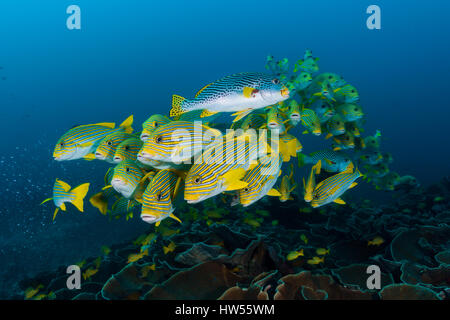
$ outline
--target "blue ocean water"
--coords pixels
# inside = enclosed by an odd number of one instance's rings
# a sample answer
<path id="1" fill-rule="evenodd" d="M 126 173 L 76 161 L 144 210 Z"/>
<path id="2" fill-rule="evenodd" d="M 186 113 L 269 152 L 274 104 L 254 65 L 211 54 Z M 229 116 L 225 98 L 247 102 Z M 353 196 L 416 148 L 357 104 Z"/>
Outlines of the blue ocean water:
<path id="1" fill-rule="evenodd" d="M 264 71 L 265 58 L 269 54 L 294 61 L 301 58 L 305 49 L 310 48 L 319 60 L 321 70 L 340 74 L 358 88 L 365 114 L 367 135 L 379 129 L 383 137 L 383 150 L 392 152 L 394 159 L 391 169 L 403 174 L 413 175 L 424 185 L 435 183 L 449 174 L 449 137 L 447 132 L 450 110 L 447 96 L 449 81 L 450 26 L 447 21 L 450 3 L 444 0 L 435 0 L 431 5 L 419 1 L 265 1 L 106 1 L 5 1 L 0 2 L 0 110 L 2 126 L 0 164 L 3 189 L 1 193 L 0 266 L 4 273 L 11 275 L 13 270 L 29 276 L 41 271 L 97 252 L 102 245 L 143 232 L 147 226 L 138 219 L 125 223 L 107 221 L 90 207 L 83 213 L 60 215 L 55 224 L 51 220 L 53 208 L 38 205 L 43 199 L 50 197 L 54 179 L 59 178 L 77 185 L 93 177 L 91 184 L 101 188 L 103 173 L 109 165 L 99 162 L 55 162 L 52 158 L 53 145 L 65 131 L 77 124 L 104 122 L 121 122 L 132 113 L 137 127 L 153 113 L 169 113 L 172 93 L 190 96 L 204 85 L 225 75 L 245 71 Z M 369 30 L 366 26 L 366 8 L 372 4 L 380 5 L 382 18 L 382 30 Z M 81 30 L 68 30 L 66 26 L 66 7 L 76 3 L 81 9 Z M 306 153 L 316 150 L 314 138 L 306 137 L 301 140 Z M 382 197 L 385 193 L 361 186 L 364 196 Z"/>

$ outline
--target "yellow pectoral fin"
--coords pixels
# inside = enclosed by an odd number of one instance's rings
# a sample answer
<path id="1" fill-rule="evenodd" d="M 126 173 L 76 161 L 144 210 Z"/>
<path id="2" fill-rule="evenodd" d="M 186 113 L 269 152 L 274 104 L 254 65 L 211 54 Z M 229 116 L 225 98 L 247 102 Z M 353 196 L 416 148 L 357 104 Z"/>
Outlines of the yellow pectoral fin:
<path id="1" fill-rule="evenodd" d="M 345 205 L 346 204 L 345 201 L 340 198 L 338 198 L 333 201 L 338 204 Z"/>
<path id="2" fill-rule="evenodd" d="M 338 151 L 342 149 L 339 147 L 335 147 L 334 146 L 333 151 Z"/>
<path id="3" fill-rule="evenodd" d="M 93 153 L 89 153 L 91 154 L 88 154 L 82 158 L 88 161 L 91 161 L 96 159 L 95 155 Z"/>
<path id="4" fill-rule="evenodd" d="M 252 98 L 253 94 L 254 93 L 256 89 L 254 88 L 248 87 L 244 87 L 243 92 L 244 97 L 247 98 Z"/>
<path id="5" fill-rule="evenodd" d="M 281 194 L 278 190 L 274 189 L 272 189 L 266 194 L 269 196 L 273 196 L 280 197 L 281 195 Z"/>
<path id="6" fill-rule="evenodd" d="M 309 133 L 308 130 L 305 130 L 301 133 L 304 134 L 308 134 Z"/>
<path id="7" fill-rule="evenodd" d="M 66 208 L 65 203 L 62 203 L 59 208 L 64 211 L 66 211 Z"/>
<path id="8" fill-rule="evenodd" d="M 241 180 L 245 174 L 245 170 L 242 168 L 237 168 L 239 169 L 234 169 L 224 174 L 222 177 L 226 191 L 238 190 L 246 187 L 249 184 L 246 182 Z"/>
<path id="9" fill-rule="evenodd" d="M 107 189 L 112 188 L 112 185 L 108 185 L 104 187 L 103 186 L 102 190 L 106 190 Z"/>
<path id="10" fill-rule="evenodd" d="M 180 223 L 182 223 L 182 221 L 172 213 L 168 216 L 171 218 L 179 222 Z"/>
<path id="11" fill-rule="evenodd" d="M 354 187 L 359 183 L 355 182 L 354 182 L 350 185 L 349 189 Z"/>
<path id="12" fill-rule="evenodd" d="M 253 111 L 253 109 L 247 109 L 245 110 L 233 113 L 232 116 L 237 116 L 233 119 L 232 123 L 236 122 L 240 120 Z"/>
<path id="13" fill-rule="evenodd" d="M 156 222 L 155 225 L 157 227 L 160 225 L 161 221 L 162 220 L 160 220 Z"/>
<path id="14" fill-rule="evenodd" d="M 54 221 L 59 210 L 59 208 L 56 208 L 53 215 L 53 219 L 52 220 Z"/>
<path id="15" fill-rule="evenodd" d="M 326 139 L 328 139 L 332 137 L 333 135 L 330 133 L 329 132 L 325 138 Z"/>
<path id="16" fill-rule="evenodd" d="M 312 168 L 314 170 L 316 175 L 320 174 L 321 170 L 322 166 L 321 168 L 322 163 L 320 159 Z"/>
<path id="17" fill-rule="evenodd" d="M 51 200 L 53 200 L 53 198 L 48 198 L 46 199 L 39 204 L 41 205 Z"/>

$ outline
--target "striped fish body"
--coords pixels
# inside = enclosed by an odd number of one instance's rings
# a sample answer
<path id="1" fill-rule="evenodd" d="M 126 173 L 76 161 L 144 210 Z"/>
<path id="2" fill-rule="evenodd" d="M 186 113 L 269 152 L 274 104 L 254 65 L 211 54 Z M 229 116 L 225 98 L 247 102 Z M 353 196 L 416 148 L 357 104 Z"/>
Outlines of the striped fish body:
<path id="1" fill-rule="evenodd" d="M 241 120 L 232 124 L 231 129 L 235 129 L 239 128 L 243 130 L 252 129 L 258 129 L 266 125 L 266 118 L 264 113 L 260 113 L 256 111 L 251 113 Z"/>
<path id="2" fill-rule="evenodd" d="M 142 200 L 143 200 L 142 205 L 141 219 L 148 223 L 156 223 L 170 216 L 175 209 L 173 205 L 174 200 L 177 194 L 181 178 L 171 170 L 160 170 L 153 178 L 147 187 L 143 195 Z"/>
<path id="3" fill-rule="evenodd" d="M 114 155 L 113 160 L 115 163 L 119 163 L 124 160 L 136 160 L 139 152 L 142 147 L 143 143 L 140 139 L 134 137 L 125 140 L 120 143 L 117 147 Z"/>
<path id="4" fill-rule="evenodd" d="M 329 119 L 326 123 L 326 129 L 330 135 L 335 136 L 340 135 L 345 133 L 345 122 L 343 118 L 338 114 L 335 114 L 334 116 Z"/>
<path id="5" fill-rule="evenodd" d="M 155 114 L 148 118 L 142 125 L 143 129 L 141 133 L 140 138 L 142 141 L 146 141 L 151 133 L 160 126 L 168 123 L 172 121 L 166 116 L 158 114 Z"/>
<path id="6" fill-rule="evenodd" d="M 281 133 L 285 131 L 285 127 L 283 121 L 283 120 L 280 115 L 276 106 L 272 106 L 269 110 L 267 114 L 267 128 L 271 130 L 275 130 Z"/>
<path id="7" fill-rule="evenodd" d="M 139 161 L 148 160 L 153 160 L 174 163 L 180 163 L 188 160 L 197 155 L 217 137 L 222 136 L 221 132 L 215 129 L 210 128 L 201 124 L 201 122 L 173 121 L 160 127 L 153 132 L 144 144 L 138 155 Z"/>
<path id="8" fill-rule="evenodd" d="M 138 165 L 136 161 L 128 160 L 124 160 L 117 165 L 114 169 L 114 173 L 112 177 L 111 184 L 114 189 L 123 196 L 128 199 L 132 199 L 138 187 L 141 180 L 145 176 L 145 171 Z"/>
<path id="9" fill-rule="evenodd" d="M 253 73 L 252 72 L 235 74 L 222 78 L 206 86 L 198 92 L 194 99 L 185 99 L 178 96 L 174 96 L 173 105 L 170 115 L 173 116 L 190 111 L 202 109 L 206 109 L 210 112 L 231 112 L 242 111 L 250 109 L 259 109 L 283 101 L 289 97 L 289 91 L 278 79 L 271 75 L 263 73 Z"/>
<path id="10" fill-rule="evenodd" d="M 337 102 L 342 103 L 354 103 L 358 101 L 359 101 L 359 94 L 355 87 L 349 84 L 345 84 L 347 85 L 342 86 L 340 90 L 336 92 L 334 96 Z"/>
<path id="11" fill-rule="evenodd" d="M 124 132 L 131 133 L 132 129 L 131 127 L 133 120 L 133 116 L 129 116 L 117 129 L 114 123 L 101 123 L 77 126 L 71 129 L 62 136 L 58 141 L 54 149 L 53 156 L 55 160 L 59 161 L 80 159 L 94 152 L 101 140 L 110 134 L 117 132 Z"/>
<path id="12" fill-rule="evenodd" d="M 346 171 L 336 174 L 326 179 L 318 184 L 315 189 L 313 194 L 313 198 L 311 202 L 311 206 L 315 208 L 328 204 L 335 201 L 351 187 L 352 187 L 354 183 L 361 175 L 359 171 L 351 172 L 353 170 L 346 170 Z"/>
<path id="13" fill-rule="evenodd" d="M 345 132 L 344 134 L 332 137 L 336 144 L 335 147 L 336 150 L 344 149 L 343 150 L 347 149 L 351 149 L 355 147 L 355 137 L 349 132 Z"/>
<path id="14" fill-rule="evenodd" d="M 255 164 L 255 161 L 258 157 L 260 149 L 258 147 L 262 144 L 265 137 L 261 135 L 258 141 L 253 140 L 254 143 L 247 143 L 248 135 L 244 134 L 236 138 L 229 135 L 223 137 L 221 142 L 216 142 L 204 151 L 200 160 L 193 164 L 186 177 L 185 183 L 184 196 L 185 200 L 189 203 L 196 203 L 217 195 L 224 191 L 238 190 L 243 188 L 248 184 L 241 180 L 250 166 Z"/>
<path id="15" fill-rule="evenodd" d="M 332 88 L 335 89 L 345 85 L 345 81 L 343 77 L 339 75 L 332 73 L 322 73 L 314 77 L 313 82 L 316 83 L 320 83 L 324 81 L 328 81 Z"/>
<path id="16" fill-rule="evenodd" d="M 124 197 L 122 197 L 117 200 L 116 200 L 112 206 L 111 210 L 109 213 L 110 217 L 113 218 L 118 219 L 133 213 L 134 209 L 140 205 L 140 203 L 135 200 L 131 199 L 131 200 Z"/>
<path id="17" fill-rule="evenodd" d="M 302 110 L 301 121 L 303 126 L 305 126 L 308 131 L 317 136 L 321 135 L 321 127 L 320 120 L 313 110 L 307 108 L 303 108 Z"/>
<path id="18" fill-rule="evenodd" d="M 46 202 L 52 200 L 57 208 L 54 212 L 53 219 L 54 220 L 59 210 L 60 209 L 66 211 L 65 203 L 67 202 L 73 204 L 79 211 L 83 212 L 83 201 L 89 189 L 89 183 L 85 183 L 78 186 L 72 189 L 70 185 L 61 180 L 56 179 L 53 189 L 53 197 L 44 200 L 41 204 Z"/>
<path id="19" fill-rule="evenodd" d="M 119 144 L 128 139 L 132 138 L 136 138 L 134 135 L 119 131 L 109 134 L 99 142 L 99 144 L 95 151 L 95 155 L 96 159 L 106 161 L 110 163 L 114 163 L 114 156 L 116 151 Z"/>
<path id="20" fill-rule="evenodd" d="M 341 172 L 345 170 L 351 162 L 351 160 L 349 157 L 342 153 L 327 149 L 311 153 L 309 156 L 305 155 L 301 155 L 302 159 L 298 162 L 302 162 L 301 166 L 305 164 L 311 164 L 315 165 L 321 159 L 321 168 L 329 172 Z"/>
<path id="21" fill-rule="evenodd" d="M 272 189 L 281 173 L 281 169 L 282 161 L 281 157 L 274 157 L 270 156 L 265 156 L 258 159 L 258 164 L 250 170 L 248 170 L 242 180 L 249 184 L 244 188 L 239 190 L 239 202 L 245 207 L 249 206 L 262 198 Z"/>
<path id="22" fill-rule="evenodd" d="M 320 123 L 324 123 L 328 121 L 331 117 L 333 117 L 336 113 L 332 106 L 325 101 L 326 100 L 318 99 L 320 100 L 316 100 L 311 104 L 311 108 L 316 114 L 319 119 Z"/>

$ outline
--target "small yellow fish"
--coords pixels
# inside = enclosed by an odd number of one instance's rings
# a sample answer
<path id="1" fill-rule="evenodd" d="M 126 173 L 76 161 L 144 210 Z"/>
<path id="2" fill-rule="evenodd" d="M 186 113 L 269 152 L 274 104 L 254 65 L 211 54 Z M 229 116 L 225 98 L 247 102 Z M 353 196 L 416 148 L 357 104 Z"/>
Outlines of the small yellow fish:
<path id="1" fill-rule="evenodd" d="M 378 236 L 373 239 L 368 241 L 368 246 L 373 245 L 379 246 L 380 245 L 386 241 L 382 238 L 383 237 Z"/>
<path id="2" fill-rule="evenodd" d="M 175 243 L 172 241 L 171 241 L 168 246 L 163 246 L 163 247 L 164 254 L 166 254 L 170 252 L 174 251 L 174 250 L 176 247 Z"/>
<path id="3" fill-rule="evenodd" d="M 301 256 L 304 256 L 304 250 L 302 249 L 298 251 L 293 251 L 289 252 L 289 254 L 287 256 L 287 260 L 290 261 L 294 260 Z"/>
<path id="4" fill-rule="evenodd" d="M 317 254 L 320 255 L 324 255 L 329 254 L 329 249 L 323 248 L 317 248 L 316 251 Z"/>
<path id="5" fill-rule="evenodd" d="M 44 286 L 41 284 L 35 288 L 29 287 L 31 288 L 26 289 L 25 294 L 25 299 L 29 299 L 36 295 L 39 292 L 40 288 L 41 290 Z"/>
<path id="6" fill-rule="evenodd" d="M 90 268 L 86 270 L 83 274 L 83 279 L 86 280 L 90 278 L 98 272 L 98 269 L 96 269 Z"/>
<path id="7" fill-rule="evenodd" d="M 146 234 L 143 234 L 139 236 L 133 243 L 134 245 L 139 246 L 137 245 L 142 245 L 143 241 L 145 240 L 147 236 Z"/>
<path id="8" fill-rule="evenodd" d="M 144 266 L 141 270 L 141 277 L 147 277 L 147 276 L 149 272 L 150 271 L 154 271 L 156 268 L 156 264 L 152 264 L 154 265 L 148 265 Z"/>
<path id="9" fill-rule="evenodd" d="M 246 218 L 242 221 L 245 223 L 253 227 L 257 228 L 261 226 L 261 224 L 255 219 Z"/>
<path id="10" fill-rule="evenodd" d="M 110 248 L 106 246 L 102 246 L 101 249 L 102 253 L 106 256 L 110 254 L 109 253 L 111 252 L 111 249 Z"/>
<path id="11" fill-rule="evenodd" d="M 148 255 L 148 249 L 144 251 L 136 254 L 130 254 L 128 257 L 128 263 L 130 263 L 138 261 L 144 257 L 144 256 Z"/>
<path id="12" fill-rule="evenodd" d="M 149 245 L 153 240 L 154 238 L 155 240 L 156 235 L 155 233 L 151 233 L 145 237 L 141 244 L 143 246 Z"/>
<path id="13" fill-rule="evenodd" d="M 308 239 L 305 234 L 302 234 L 300 237 L 302 241 L 306 244 L 308 243 Z"/>
<path id="14" fill-rule="evenodd" d="M 316 256 L 315 256 L 311 259 L 307 260 L 307 263 L 311 265 L 316 265 L 320 263 L 324 263 L 324 257 L 320 258 Z"/>

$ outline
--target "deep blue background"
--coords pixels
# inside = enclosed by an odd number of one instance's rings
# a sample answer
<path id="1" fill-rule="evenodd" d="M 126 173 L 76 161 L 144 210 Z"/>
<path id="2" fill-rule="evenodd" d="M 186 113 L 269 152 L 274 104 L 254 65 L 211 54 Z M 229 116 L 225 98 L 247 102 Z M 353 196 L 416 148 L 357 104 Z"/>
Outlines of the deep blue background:
<path id="1" fill-rule="evenodd" d="M 74 212 L 59 215 L 57 225 L 49 225 L 53 210 L 51 205 L 38 207 L 39 202 L 50 196 L 53 181 L 57 177 L 75 185 L 88 180 L 99 187 L 107 167 L 106 163 L 78 161 L 59 163 L 52 160 L 52 149 L 58 138 L 73 125 L 100 122 L 120 122 L 131 114 L 135 115 L 136 129 L 151 114 L 169 112 L 172 93 L 190 97 L 204 85 L 227 74 L 244 71 L 262 71 L 268 54 L 288 58 L 293 62 L 302 57 L 305 48 L 311 48 L 320 61 L 321 71 L 336 72 L 358 88 L 366 118 L 366 133 L 371 134 L 379 128 L 384 138 L 382 145 L 383 150 L 392 152 L 395 160 L 391 167 L 401 174 L 415 174 L 424 185 L 435 182 L 449 173 L 449 125 L 450 27 L 448 21 L 450 2 L 446 0 L 420 1 L 361 1 L 264 1 L 124 1 L 77 0 L 67 1 L 41 1 L 1 0 L 0 5 L 0 83 L 1 148 L 0 173 L 3 182 L 0 194 L 0 216 L 3 226 L 0 241 L 25 238 L 31 251 L 42 242 L 42 233 L 52 242 L 98 237 L 96 250 L 103 244 L 119 236 L 126 228 L 119 224 L 108 225 L 110 232 L 95 232 L 106 226 L 103 217 L 89 209 L 83 220 Z M 382 12 L 382 30 L 366 29 L 366 7 L 372 4 L 380 5 Z M 66 29 L 66 9 L 71 3 L 81 6 L 82 30 Z M 315 151 L 317 138 L 301 137 L 305 152 Z M 137 219 L 127 223 L 143 229 L 143 223 Z M 8 259 L 27 255 L 17 252 L 7 255 Z M 82 221 L 89 221 L 89 226 L 78 226 Z M 61 239 L 56 241 L 56 231 L 60 231 Z M 69 228 L 77 225 L 82 232 Z"/>

